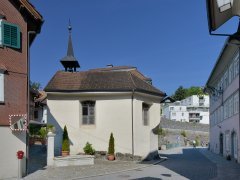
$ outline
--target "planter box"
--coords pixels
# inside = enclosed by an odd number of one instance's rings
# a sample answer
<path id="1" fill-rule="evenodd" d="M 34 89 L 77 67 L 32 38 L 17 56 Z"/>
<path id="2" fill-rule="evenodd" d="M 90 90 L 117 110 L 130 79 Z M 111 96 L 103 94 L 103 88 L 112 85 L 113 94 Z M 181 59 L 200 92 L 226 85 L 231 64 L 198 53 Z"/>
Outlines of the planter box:
<path id="1" fill-rule="evenodd" d="M 58 167 L 69 166 L 74 166 L 89 165 L 93 165 L 94 163 L 94 156 L 88 155 L 69 155 L 71 156 L 63 157 L 62 156 L 56 157 L 54 159 L 54 166 Z"/>

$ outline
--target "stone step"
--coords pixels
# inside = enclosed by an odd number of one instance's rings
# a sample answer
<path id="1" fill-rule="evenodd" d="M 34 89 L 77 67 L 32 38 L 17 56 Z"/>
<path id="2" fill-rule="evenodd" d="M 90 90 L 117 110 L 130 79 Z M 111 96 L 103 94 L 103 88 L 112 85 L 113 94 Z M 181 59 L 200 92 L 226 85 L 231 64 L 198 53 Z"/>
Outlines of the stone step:
<path id="1" fill-rule="evenodd" d="M 54 157 L 54 166 L 58 167 L 69 166 L 74 166 L 89 165 L 93 165 L 94 163 L 94 156 L 88 155 L 69 155 L 71 156 L 61 157 L 63 156 Z"/>

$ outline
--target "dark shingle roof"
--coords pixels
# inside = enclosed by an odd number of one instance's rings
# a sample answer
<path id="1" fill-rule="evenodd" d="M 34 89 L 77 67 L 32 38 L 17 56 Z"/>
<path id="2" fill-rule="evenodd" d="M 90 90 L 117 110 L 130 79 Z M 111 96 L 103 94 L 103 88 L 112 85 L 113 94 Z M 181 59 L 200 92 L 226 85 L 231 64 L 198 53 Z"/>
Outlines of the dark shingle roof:
<path id="1" fill-rule="evenodd" d="M 134 71 L 138 70 L 126 71 L 96 71 L 90 70 L 88 71 L 76 72 L 72 72 L 58 71 L 53 77 L 47 85 L 44 90 L 47 92 L 93 92 L 97 91 L 101 92 L 105 91 L 112 92 L 125 92 L 134 90 L 140 92 L 161 96 L 165 96 L 165 93 L 164 93 L 145 81 L 144 79 L 139 77 L 135 75 Z"/>

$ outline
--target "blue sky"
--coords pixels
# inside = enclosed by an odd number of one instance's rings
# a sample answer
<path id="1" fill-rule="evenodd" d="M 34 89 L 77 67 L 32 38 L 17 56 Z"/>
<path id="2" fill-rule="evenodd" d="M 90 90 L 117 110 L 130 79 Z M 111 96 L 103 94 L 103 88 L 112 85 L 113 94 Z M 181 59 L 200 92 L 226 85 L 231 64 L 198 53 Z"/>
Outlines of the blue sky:
<path id="1" fill-rule="evenodd" d="M 72 34 L 74 53 L 81 66 L 80 71 L 84 71 L 93 68 L 105 67 L 107 64 L 120 65 L 128 65 L 137 67 L 140 72 L 153 79 L 153 85 L 170 95 L 181 85 L 185 87 L 196 86 L 204 86 L 220 52 L 226 37 L 210 36 L 208 32 L 207 16 L 206 9 L 205 0 L 186 0 L 182 1 L 176 0 L 59 0 L 30 0 L 31 2 L 42 15 L 45 21 L 42 27 L 42 31 L 35 40 L 31 48 L 31 81 L 41 82 L 43 89 L 57 70 L 64 70 L 60 63 L 60 59 L 66 55 L 68 36 L 68 19 L 70 18 L 73 29 Z M 231 21 L 227 27 L 236 28 Z"/>

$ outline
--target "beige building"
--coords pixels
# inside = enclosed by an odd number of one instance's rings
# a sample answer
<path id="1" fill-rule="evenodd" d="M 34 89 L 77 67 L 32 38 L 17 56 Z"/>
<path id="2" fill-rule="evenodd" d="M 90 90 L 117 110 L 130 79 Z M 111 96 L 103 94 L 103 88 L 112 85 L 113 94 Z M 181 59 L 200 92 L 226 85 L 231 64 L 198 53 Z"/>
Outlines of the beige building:
<path id="1" fill-rule="evenodd" d="M 160 102 L 165 94 L 152 85 L 150 79 L 141 74 L 135 67 L 124 66 L 101 68 L 77 72 L 76 68 L 80 67 L 77 61 L 73 55 L 73 51 L 71 37 L 71 33 L 69 33 L 69 38 L 67 56 L 62 59 L 61 62 L 66 71 L 58 71 L 53 77 L 45 88 L 47 95 L 47 104 L 48 108 L 47 117 L 47 122 L 55 125 L 56 129 L 55 148 L 55 154 L 59 155 L 61 150 L 62 138 L 62 129 L 66 124 L 70 140 L 70 154 L 76 154 L 83 151 L 83 148 L 87 142 L 91 143 L 96 151 L 107 151 L 110 134 L 112 132 L 115 139 L 115 152 L 128 153 L 145 157 L 152 152 L 157 152 L 158 146 L 158 136 L 154 134 L 152 130 L 160 124 Z M 71 32 L 71 25 L 68 30 Z"/>
<path id="2" fill-rule="evenodd" d="M 239 118 L 239 46 L 232 44 L 227 40 L 221 52 L 206 84 L 206 89 L 210 96 L 210 150 L 215 153 L 220 154 L 224 156 L 231 156 L 231 158 L 235 159 L 240 163 L 240 134 L 239 127 L 240 129 Z"/>

